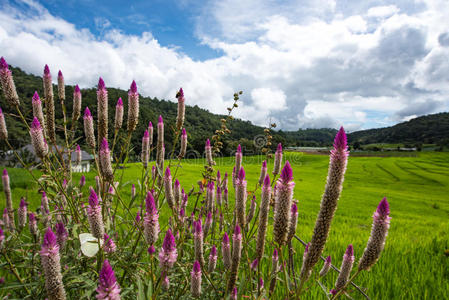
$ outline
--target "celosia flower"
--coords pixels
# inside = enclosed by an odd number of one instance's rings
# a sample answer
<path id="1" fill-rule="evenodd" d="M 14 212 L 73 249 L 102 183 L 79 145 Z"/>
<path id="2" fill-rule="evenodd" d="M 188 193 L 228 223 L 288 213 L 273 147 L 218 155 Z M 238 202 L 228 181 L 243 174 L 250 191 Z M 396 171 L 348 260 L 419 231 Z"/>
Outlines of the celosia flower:
<path id="1" fill-rule="evenodd" d="M 343 128 L 342 127 L 337 134 L 334 141 L 334 148 L 331 152 L 330 157 L 330 161 L 326 186 L 322 198 L 320 211 L 317 218 L 312 238 L 308 256 L 303 262 L 300 277 L 302 286 L 306 280 L 307 281 L 311 274 L 311 270 L 318 261 L 324 248 L 329 232 L 331 223 L 336 209 L 338 200 L 342 189 L 342 186 L 346 169 L 348 153 L 347 146 L 347 138 Z"/>
<path id="2" fill-rule="evenodd" d="M 105 260 L 99 275 L 99 284 L 96 290 L 98 294 L 96 296 L 97 299 L 112 300 L 121 300 L 120 293 L 120 288 L 116 278 L 113 270 L 108 260 Z"/>
<path id="3" fill-rule="evenodd" d="M 17 94 L 11 71 L 10 72 L 9 67 L 7 63 L 3 57 L 1 57 L 0 60 L 0 79 L 4 96 L 11 106 L 15 106 L 20 104 L 18 95 Z"/>
<path id="4" fill-rule="evenodd" d="M 140 212 L 141 211 L 137 211 L 136 217 L 135 220 L 135 226 L 138 226 L 140 222 L 141 219 Z"/>
<path id="5" fill-rule="evenodd" d="M 86 141 L 90 148 L 95 149 L 96 144 L 95 139 L 93 123 L 93 118 L 90 111 L 88 107 L 86 107 L 84 114 L 84 130 L 86 138 Z"/>
<path id="6" fill-rule="evenodd" d="M 215 245 L 213 245 L 210 251 L 208 266 L 208 273 L 212 273 L 215 270 L 217 262 L 218 254 L 217 256 L 217 251 Z"/>
<path id="7" fill-rule="evenodd" d="M 359 270 L 368 270 L 377 262 L 384 247 L 386 238 L 388 234 L 388 230 L 390 225 L 390 221 L 391 217 L 389 217 L 390 211 L 389 204 L 386 198 L 384 198 L 379 204 L 373 216 L 373 221 L 371 234 L 361 259 L 360 259 L 358 267 Z"/>
<path id="8" fill-rule="evenodd" d="M 236 222 L 240 227 L 241 228 L 245 228 L 246 221 L 245 214 L 246 210 L 247 194 L 247 183 L 245 179 L 245 172 L 243 167 L 242 166 L 239 170 L 237 179 L 236 180 L 236 188 L 235 197 L 236 195 L 235 204 L 235 208 Z"/>
<path id="9" fill-rule="evenodd" d="M 86 183 L 86 179 L 85 175 L 82 175 L 80 179 L 80 180 L 79 184 L 80 188 L 84 187 L 84 186 Z"/>
<path id="10" fill-rule="evenodd" d="M 209 231 L 212 225 L 212 213 L 210 212 L 208 212 L 204 226 L 204 238 L 206 238 Z"/>
<path id="11" fill-rule="evenodd" d="M 59 248 L 56 237 L 51 228 L 48 228 L 44 236 L 43 242 L 40 253 L 41 261 L 42 266 L 45 279 L 45 285 L 47 293 L 47 297 L 51 300 L 57 300 L 66 299 L 66 296 L 63 284 L 61 270 L 60 261 Z"/>
<path id="12" fill-rule="evenodd" d="M 181 87 L 179 91 L 176 95 L 176 97 L 178 101 L 178 105 L 176 125 L 177 130 L 180 130 L 182 127 L 184 122 L 185 112 L 185 100 L 183 90 Z"/>
<path id="13" fill-rule="evenodd" d="M 178 179 L 176 179 L 174 183 L 174 191 L 175 207 L 178 209 L 180 207 L 182 195 L 181 194 L 181 188 L 180 183 Z"/>
<path id="14" fill-rule="evenodd" d="M 68 233 L 65 227 L 63 222 L 60 222 L 55 225 L 55 229 L 57 238 L 57 242 L 59 246 L 60 249 L 64 248 L 66 242 L 68 237 Z"/>
<path id="15" fill-rule="evenodd" d="M 14 213 L 14 209 L 13 207 L 11 191 L 10 184 L 10 179 L 8 173 L 6 169 L 3 170 L 2 179 L 3 188 L 5 195 L 6 202 L 6 206 L 5 210 L 7 210 L 8 220 L 8 222 L 4 222 L 8 229 L 11 230 L 15 229 Z"/>
<path id="16" fill-rule="evenodd" d="M 41 124 L 44 124 L 44 117 L 42 108 L 42 104 L 39 96 L 36 90 L 32 98 L 32 100 L 33 116 L 37 118 Z"/>
<path id="17" fill-rule="evenodd" d="M 170 286 L 170 281 L 168 277 L 169 276 L 164 276 L 164 279 L 162 281 L 162 286 L 164 290 L 168 290 Z"/>
<path id="18" fill-rule="evenodd" d="M 73 98 L 73 107 L 72 118 L 73 122 L 78 120 L 81 114 L 82 96 L 80 89 L 78 85 L 76 85 L 74 89 Z"/>
<path id="19" fill-rule="evenodd" d="M 30 232 L 36 241 L 38 234 L 38 230 L 37 221 L 35 216 L 34 213 L 29 213 L 29 228 Z"/>
<path id="20" fill-rule="evenodd" d="M 324 264 L 319 274 L 320 277 L 324 277 L 329 271 L 331 267 L 332 263 L 331 265 L 331 256 L 328 256 L 325 260 Z"/>
<path id="21" fill-rule="evenodd" d="M 149 159 L 149 134 L 148 130 L 146 130 L 142 138 L 142 147 L 141 160 L 144 167 L 145 168 L 147 168 Z"/>
<path id="22" fill-rule="evenodd" d="M 231 296 L 230 296 L 232 300 L 237 300 L 238 298 L 238 292 L 237 287 L 234 287 L 232 290 Z"/>
<path id="23" fill-rule="evenodd" d="M 104 240 L 103 249 L 105 253 L 112 253 L 116 251 L 116 246 L 114 242 L 110 236 L 109 238 L 109 235 L 105 233 L 103 238 Z"/>
<path id="24" fill-rule="evenodd" d="M 139 95 L 137 91 L 137 86 L 134 80 L 133 80 L 128 93 L 128 121 L 127 126 L 128 132 L 132 132 L 135 130 L 138 123 L 139 113 Z"/>
<path id="25" fill-rule="evenodd" d="M 242 242 L 242 238 L 241 229 L 238 223 L 235 227 L 233 236 L 232 255 L 232 259 L 230 271 L 229 276 L 228 286 L 227 288 L 228 292 L 231 292 L 235 285 L 237 277 L 238 270 L 241 258 Z"/>
<path id="26" fill-rule="evenodd" d="M 169 167 L 167 167 L 165 171 L 164 182 L 165 197 L 167 202 L 169 206 L 173 211 L 174 208 L 174 196 L 172 186 L 172 180 L 171 173 Z"/>
<path id="27" fill-rule="evenodd" d="M 226 187 L 224 190 L 223 197 L 224 203 L 226 208 L 228 207 L 229 199 L 228 189 Z"/>
<path id="28" fill-rule="evenodd" d="M 349 245 L 346 250 L 345 254 L 344 254 L 340 272 L 335 284 L 335 289 L 337 292 L 344 288 L 347 285 L 353 265 L 354 261 L 354 253 L 353 246 Z"/>
<path id="29" fill-rule="evenodd" d="M 276 282 L 276 275 L 278 271 L 279 267 L 279 256 L 278 251 L 275 247 L 272 257 L 272 271 L 271 273 L 272 279 L 270 283 L 270 287 L 269 290 L 270 294 L 272 294 L 275 288 Z"/>
<path id="30" fill-rule="evenodd" d="M 151 146 L 153 143 L 153 132 L 154 130 L 152 122 L 150 121 L 148 126 L 149 138 L 150 138 L 149 143 Z"/>
<path id="31" fill-rule="evenodd" d="M 279 173 L 281 169 L 283 152 L 282 151 L 282 145 L 283 144 L 279 143 L 277 149 L 275 153 L 274 161 L 274 165 L 273 174 L 275 176 Z"/>
<path id="32" fill-rule="evenodd" d="M 136 196 L 136 189 L 135 184 L 132 184 L 131 191 L 131 199 L 134 199 Z"/>
<path id="33" fill-rule="evenodd" d="M 18 212 L 18 219 L 19 227 L 21 228 L 25 227 L 27 220 L 27 205 L 28 205 L 24 198 L 22 197 L 20 201 Z"/>
<path id="34" fill-rule="evenodd" d="M 115 121 L 114 126 L 115 130 L 119 130 L 122 126 L 123 122 L 123 119 L 124 111 L 122 98 L 120 97 L 117 102 L 116 106 L 115 115 Z"/>
<path id="35" fill-rule="evenodd" d="M 146 198 L 146 213 L 144 219 L 144 235 L 146 240 L 149 245 L 153 245 L 157 240 L 160 228 L 158 220 L 159 216 L 153 195 L 151 192 L 148 192 Z"/>
<path id="36" fill-rule="evenodd" d="M 181 137 L 181 141 L 180 152 L 179 157 L 182 158 L 186 155 L 187 143 L 187 137 L 188 139 L 185 128 L 183 128 L 182 131 Z"/>
<path id="37" fill-rule="evenodd" d="M 156 251 L 154 245 L 152 245 L 147 249 L 149 250 L 147 250 L 150 256 L 152 256 Z"/>
<path id="38" fill-rule="evenodd" d="M 215 198 L 215 193 L 214 184 L 212 181 L 208 183 L 206 191 L 206 210 L 207 212 L 211 212 L 214 210 Z"/>
<path id="39" fill-rule="evenodd" d="M 58 73 L 58 95 L 59 99 L 63 102 L 65 99 L 65 88 L 64 77 L 61 70 L 59 70 Z"/>
<path id="40" fill-rule="evenodd" d="M 206 140 L 205 149 L 206 161 L 209 166 L 215 165 L 215 163 L 212 156 L 212 149 L 209 138 Z"/>
<path id="41" fill-rule="evenodd" d="M 290 243 L 293 238 L 295 235 L 297 226 L 298 216 L 298 208 L 296 203 L 294 201 L 293 204 L 291 206 L 291 216 L 288 231 L 287 239 L 287 243 Z"/>
<path id="42" fill-rule="evenodd" d="M 8 133 L 4 116 L 2 109 L 0 107 L 0 139 L 3 140 L 7 140 L 8 138 Z"/>
<path id="43" fill-rule="evenodd" d="M 1 226 L 0 227 L 0 250 L 2 249 L 5 238 L 5 235 Z"/>
<path id="44" fill-rule="evenodd" d="M 252 271 L 256 271 L 259 263 L 258 259 L 257 258 L 253 260 L 250 266 L 250 268 Z"/>
<path id="45" fill-rule="evenodd" d="M 305 249 L 303 255 L 303 260 L 305 260 L 307 256 L 309 250 L 310 244 L 310 242 L 306 244 Z"/>
<path id="46" fill-rule="evenodd" d="M 94 190 L 91 187 L 90 191 L 88 211 L 88 219 L 92 235 L 97 238 L 99 239 L 103 237 L 104 235 L 104 226 L 101 211 L 101 207 L 99 204 L 98 197 Z"/>
<path id="47" fill-rule="evenodd" d="M 54 99 L 53 92 L 52 77 L 48 65 L 45 65 L 43 79 L 44 94 L 46 110 L 46 131 L 48 139 L 53 142 L 56 142 L 55 127 L 55 116 Z"/>
<path id="48" fill-rule="evenodd" d="M 164 238 L 163 244 L 160 252 L 159 253 L 159 261 L 160 269 L 166 272 L 173 266 L 177 259 L 177 251 L 176 246 L 175 239 L 170 229 L 168 229 Z"/>
<path id="49" fill-rule="evenodd" d="M 194 244 L 195 260 L 199 261 L 202 265 L 204 265 L 203 244 L 203 237 L 204 239 L 202 228 L 201 219 L 197 219 L 199 220 L 193 223 L 194 233 Z"/>
<path id="50" fill-rule="evenodd" d="M 231 254 L 229 237 L 227 233 L 225 232 L 223 236 L 222 247 L 222 251 L 223 261 L 225 269 L 229 269 L 231 266 Z"/>
<path id="51" fill-rule="evenodd" d="M 108 139 L 108 93 L 106 89 L 105 84 L 102 78 L 100 76 L 97 88 L 97 108 L 98 126 L 97 131 L 98 129 L 98 142 L 101 143 L 104 138 Z"/>
<path id="52" fill-rule="evenodd" d="M 281 247 L 286 241 L 291 217 L 291 209 L 293 193 L 293 189 L 295 185 L 293 181 L 293 172 L 289 162 L 287 161 L 283 169 L 282 170 L 280 178 L 277 183 L 275 197 L 275 208 L 273 230 L 273 237 L 275 242 Z"/>
<path id="53" fill-rule="evenodd" d="M 195 261 L 193 267 L 193 269 L 191 273 L 191 292 L 193 297 L 199 297 L 201 294 L 201 275 L 202 277 L 201 268 L 199 261 Z"/>
<path id="54" fill-rule="evenodd" d="M 6 227 L 7 228 L 11 230 L 9 227 L 10 227 L 10 222 L 8 213 L 8 209 L 6 208 L 5 207 L 3 211 L 3 215 L 2 219 L 3 223 Z"/>
<path id="55" fill-rule="evenodd" d="M 246 223 L 247 223 L 249 227 L 249 225 L 251 221 L 254 216 L 256 208 L 256 200 L 255 202 L 256 197 L 254 194 L 252 200 L 251 198 L 251 203 L 249 211 L 247 217 Z"/>
<path id="56" fill-rule="evenodd" d="M 30 130 L 31 141 L 36 154 L 41 159 L 47 155 L 48 151 L 48 146 L 45 141 L 43 129 L 39 121 L 36 117 L 34 117 Z"/>
<path id="57" fill-rule="evenodd" d="M 112 182 L 113 180 L 113 171 L 111 163 L 111 156 L 108 144 L 106 138 L 103 138 L 100 149 L 99 154 L 100 167 L 101 171 L 102 174 L 107 181 Z"/>
<path id="58" fill-rule="evenodd" d="M 267 173 L 267 162 L 265 159 L 262 163 L 262 164 L 259 180 L 259 185 L 262 186 Z"/>
<path id="59" fill-rule="evenodd" d="M 219 207 L 223 206 L 222 205 L 222 191 L 220 186 L 217 182 L 216 197 L 216 202 Z"/>
<path id="60" fill-rule="evenodd" d="M 76 163 L 78 166 L 81 162 L 82 158 L 82 154 L 80 146 L 77 144 L 75 152 L 76 154 Z"/>
<path id="61" fill-rule="evenodd" d="M 266 175 L 264 181 L 262 189 L 261 202 L 259 214 L 259 223 L 257 236 L 256 249 L 256 256 L 260 261 L 264 253 L 265 238 L 268 220 L 269 206 L 271 196 L 271 192 L 270 179 L 268 175 Z"/>

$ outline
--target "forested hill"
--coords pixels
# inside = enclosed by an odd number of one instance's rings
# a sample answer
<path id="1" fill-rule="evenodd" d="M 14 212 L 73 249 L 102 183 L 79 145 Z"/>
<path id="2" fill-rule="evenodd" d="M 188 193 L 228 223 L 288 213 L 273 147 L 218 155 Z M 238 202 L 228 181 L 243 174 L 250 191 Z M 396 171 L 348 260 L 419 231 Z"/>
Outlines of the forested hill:
<path id="1" fill-rule="evenodd" d="M 365 130 L 354 132 L 349 135 L 349 142 L 352 143 L 358 142 L 361 144 L 384 143 L 404 143 L 413 145 L 418 144 L 434 144 L 448 146 L 449 144 L 449 113 L 438 113 L 415 118 L 409 121 L 397 124 L 393 126 L 384 128 Z"/>
<path id="2" fill-rule="evenodd" d="M 449 113 L 441 113 L 418 118 L 390 127 L 360 131 L 349 134 L 349 141 L 353 143 L 357 142 L 361 144 L 378 143 L 434 143 L 439 144 L 448 140 L 449 124 Z M 177 104 L 173 102 L 149 97 L 140 97 L 140 118 L 138 126 L 132 137 L 133 155 L 139 155 L 142 135 L 150 120 L 155 126 L 159 115 L 163 115 L 166 126 L 165 144 L 167 153 L 172 149 L 173 132 L 170 127 L 175 122 L 177 110 Z M 185 126 L 189 137 L 189 144 L 188 149 L 203 153 L 205 140 L 211 137 L 221 125 L 220 120 L 225 116 L 210 113 L 210 112 L 197 106 L 187 106 Z M 247 154 L 260 152 L 260 141 L 264 128 L 239 119 L 234 119 L 227 124 L 232 133 L 224 141 L 223 155 L 227 155 L 234 151 L 238 143 L 242 144 L 244 150 Z M 335 129 L 300 129 L 296 131 L 273 131 L 273 149 L 280 141 L 285 146 L 330 146 L 336 133 Z M 31 100 L 35 90 L 43 97 L 43 86 L 41 77 L 28 74 L 18 68 L 10 67 L 21 102 L 21 108 L 26 118 L 31 122 L 32 113 Z M 16 115 L 15 110 L 6 103 L 2 94 L 0 105 L 5 114 L 10 140 L 14 146 L 19 147 L 29 143 L 29 134 L 23 124 L 11 114 Z M 116 101 L 120 96 L 124 100 L 125 112 L 127 111 L 127 91 L 108 87 L 109 101 L 109 119 L 112 125 L 114 118 Z M 96 88 L 82 89 L 82 112 L 87 105 L 96 117 Z M 54 84 L 56 119 L 60 129 L 62 126 L 62 109 L 57 97 L 57 86 Z M 74 86 L 66 86 L 66 99 L 67 115 L 71 117 L 72 109 L 72 98 Z M 76 136 L 84 140 L 82 118 L 79 119 L 77 129 Z M 62 130 L 58 130 L 59 138 L 63 139 Z M 0 147 L 5 150 L 3 142 Z M 53 69 L 54 77 L 57 71 Z"/>

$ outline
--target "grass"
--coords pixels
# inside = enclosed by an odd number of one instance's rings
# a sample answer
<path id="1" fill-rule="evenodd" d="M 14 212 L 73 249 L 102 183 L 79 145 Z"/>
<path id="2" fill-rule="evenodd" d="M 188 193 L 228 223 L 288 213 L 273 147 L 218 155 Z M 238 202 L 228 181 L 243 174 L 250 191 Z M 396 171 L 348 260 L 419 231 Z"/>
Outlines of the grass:
<path id="1" fill-rule="evenodd" d="M 352 243 L 355 249 L 356 261 L 360 258 L 369 236 L 373 213 L 381 199 L 386 195 L 391 207 L 391 226 L 385 249 L 379 261 L 370 272 L 364 272 L 355 280 L 358 285 L 365 288 L 372 299 L 445 299 L 449 288 L 449 258 L 445 252 L 449 247 L 449 153 L 424 152 L 414 157 L 350 157 L 343 189 L 324 254 L 332 256 L 333 262 L 338 268 L 347 245 Z M 324 155 L 314 155 L 298 153 L 287 153 L 284 157 L 292 163 L 294 173 L 295 189 L 295 197 L 299 203 L 299 219 L 297 233 L 303 240 L 310 241 L 327 174 L 328 157 Z M 20 169 L 9 169 L 16 207 L 21 196 L 27 196 L 32 210 L 40 205 L 40 196 L 27 171 Z M 204 164 L 204 160 L 186 160 L 178 171 L 178 177 L 186 190 L 197 185 Z M 127 198 L 130 193 L 132 182 L 137 186 L 141 175 L 141 164 L 130 164 L 123 171 L 122 192 Z M 248 181 L 248 189 L 253 190 L 259 174 L 262 157 L 244 157 L 244 165 Z M 233 158 L 219 158 L 216 166 L 221 172 L 231 174 L 233 166 Z M 304 247 L 298 242 L 294 240 L 295 256 L 295 268 L 299 271 Z M 316 284 L 307 294 L 307 298 L 325 298 L 323 293 Z M 333 286 L 337 274 L 333 272 L 324 279 L 323 283 L 329 288 Z M 87 174 L 87 186 L 94 185 L 94 172 Z M 268 257 L 261 262 L 261 268 L 269 268 L 271 261 Z M 169 218 L 162 212 L 162 225 Z M 81 174 L 74 174 L 75 183 L 79 180 Z M 233 189 L 230 187 L 230 200 L 233 200 Z M 357 299 L 361 298 L 357 292 L 351 295 Z M 256 194 L 258 204 L 260 200 L 260 190 Z M 4 203 L 4 197 L 2 193 L 0 203 Z M 189 203 L 190 209 L 194 204 L 192 199 Z"/>

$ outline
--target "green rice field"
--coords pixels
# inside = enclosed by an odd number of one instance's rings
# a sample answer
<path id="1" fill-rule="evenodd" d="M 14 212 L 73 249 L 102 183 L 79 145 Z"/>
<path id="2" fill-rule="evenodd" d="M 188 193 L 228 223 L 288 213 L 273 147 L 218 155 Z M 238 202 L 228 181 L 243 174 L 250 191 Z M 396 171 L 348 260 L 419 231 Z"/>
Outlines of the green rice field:
<path id="1" fill-rule="evenodd" d="M 413 157 L 398 157 L 392 153 L 386 157 L 369 156 L 365 157 L 349 157 L 348 167 L 343 189 L 324 254 L 332 256 L 333 263 L 339 267 L 347 245 L 353 243 L 356 261 L 361 257 L 370 233 L 373 213 L 383 197 L 387 197 L 391 210 L 391 225 L 384 252 L 379 261 L 370 272 L 362 272 L 354 282 L 364 288 L 371 299 L 449 299 L 449 153 L 422 152 Z M 284 158 L 289 160 L 293 168 L 295 185 L 295 197 L 299 204 L 299 217 L 297 235 L 306 242 L 310 240 L 326 179 L 329 156 L 298 153 L 286 153 Z M 9 169 L 14 200 L 17 207 L 21 196 L 27 196 L 31 209 L 36 209 L 40 204 L 40 196 L 27 171 L 22 169 Z M 177 172 L 177 176 L 185 190 L 190 190 L 192 185 L 196 186 L 203 170 L 204 160 L 185 160 Z M 138 187 L 138 182 L 141 177 L 141 164 L 129 164 L 124 170 L 118 170 L 116 181 L 123 171 L 123 177 L 121 181 L 123 198 L 128 199 L 132 182 Z M 259 177 L 260 167 L 263 156 L 244 157 L 244 165 L 248 182 L 248 190 L 253 190 Z M 233 158 L 218 158 L 216 168 L 223 173 L 232 174 Z M 295 257 L 295 267 L 299 273 L 304 248 L 298 241 L 294 241 Z M 324 293 L 316 285 L 305 294 L 307 299 L 325 299 Z M 329 289 L 333 286 L 337 273 L 333 272 L 322 281 Z M 95 172 L 90 172 L 87 176 L 86 192 L 89 185 L 94 185 Z M 270 268 L 271 260 L 268 256 L 261 263 L 261 268 Z M 0 208 L 5 207 L 3 192 L 0 197 Z M 351 296 L 356 299 L 364 298 L 355 291 Z M 232 180 L 230 182 L 230 200 L 233 200 Z M 74 182 L 78 182 L 81 174 L 74 174 Z M 162 210 L 162 225 L 167 218 Z M 260 200 L 260 189 L 256 194 L 258 204 Z M 189 208 L 193 207 L 195 201 L 189 201 Z"/>

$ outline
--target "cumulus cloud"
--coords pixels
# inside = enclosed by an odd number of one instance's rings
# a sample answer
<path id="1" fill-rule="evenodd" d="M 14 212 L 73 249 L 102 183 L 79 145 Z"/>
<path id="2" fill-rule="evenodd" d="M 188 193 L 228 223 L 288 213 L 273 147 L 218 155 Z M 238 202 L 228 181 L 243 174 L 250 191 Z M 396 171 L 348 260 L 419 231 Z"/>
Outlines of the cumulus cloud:
<path id="1" fill-rule="evenodd" d="M 344 9 L 339 0 L 290 0 L 281 5 L 272 0 L 259 1 L 209 0 L 197 21 L 197 36 L 204 44 L 224 54 L 216 58 L 196 62 L 176 47 L 162 47 L 153 33 L 145 32 L 138 36 L 125 34 L 111 27 L 105 19 L 98 19 L 97 24 L 105 32 L 100 36 L 94 36 L 89 30 L 76 28 L 73 24 L 50 14 L 43 6 L 29 0 L 26 10 L 7 5 L 0 13 L 0 52 L 9 62 L 35 74 L 40 74 L 46 62 L 54 72 L 61 68 L 69 84 L 78 83 L 85 87 L 94 86 L 101 75 L 108 86 L 127 89 L 131 81 L 136 78 L 141 94 L 174 100 L 175 91 L 182 85 L 189 104 L 196 104 L 215 113 L 223 113 L 231 104 L 234 91 L 243 90 L 242 102 L 236 112 L 237 116 L 263 126 L 273 120 L 283 129 L 294 130 L 299 128 L 338 127 L 342 125 L 351 130 L 376 126 L 383 126 L 418 115 L 446 109 L 449 101 L 443 94 L 449 90 L 449 51 L 447 34 L 449 27 L 449 4 L 443 0 L 421 0 L 407 5 L 408 1 L 376 1 L 376 7 L 355 0 Z"/>

